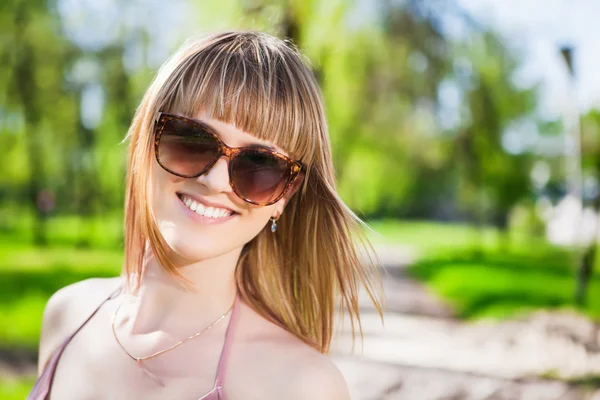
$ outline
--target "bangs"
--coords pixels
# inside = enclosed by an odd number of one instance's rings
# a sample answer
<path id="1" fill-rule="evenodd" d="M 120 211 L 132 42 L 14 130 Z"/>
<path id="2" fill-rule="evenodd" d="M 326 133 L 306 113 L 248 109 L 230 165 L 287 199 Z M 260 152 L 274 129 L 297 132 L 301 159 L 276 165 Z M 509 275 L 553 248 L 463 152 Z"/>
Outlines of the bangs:
<path id="1" fill-rule="evenodd" d="M 200 49 L 193 49 L 182 61 L 169 79 L 172 83 L 162 110 L 191 117 L 203 114 L 210 118 L 234 125 L 260 139 L 272 142 L 307 167 L 311 165 L 324 125 L 320 110 L 320 94 L 311 72 L 297 51 L 280 41 L 259 33 L 252 33 L 247 35 L 229 34 L 215 37 L 202 45 Z"/>

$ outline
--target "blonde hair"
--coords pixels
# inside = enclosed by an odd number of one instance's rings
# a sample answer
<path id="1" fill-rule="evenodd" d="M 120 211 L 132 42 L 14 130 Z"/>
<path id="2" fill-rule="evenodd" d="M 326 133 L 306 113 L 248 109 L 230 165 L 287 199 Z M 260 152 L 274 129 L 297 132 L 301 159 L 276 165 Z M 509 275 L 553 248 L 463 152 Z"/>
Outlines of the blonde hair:
<path id="1" fill-rule="evenodd" d="M 136 291 L 141 282 L 144 251 L 148 243 L 159 262 L 169 273 L 181 277 L 176 268 L 168 259 L 165 244 L 159 232 L 150 207 L 150 173 L 153 160 L 153 126 L 158 111 L 172 112 L 189 116 L 197 115 L 200 110 L 211 118 L 234 124 L 238 128 L 277 144 L 306 167 L 305 178 L 298 192 L 291 198 L 279 220 L 276 235 L 265 229 L 244 246 L 236 270 L 236 279 L 240 295 L 256 312 L 285 329 L 321 352 L 328 352 L 333 332 L 336 296 L 340 296 L 340 310 L 349 312 L 353 334 L 357 327 L 361 333 L 358 296 L 362 283 L 381 316 L 380 288 L 372 248 L 366 239 L 360 219 L 345 205 L 336 192 L 334 171 L 323 103 L 318 85 L 306 62 L 291 44 L 260 32 L 228 32 L 188 41 L 161 67 L 138 108 L 126 137 L 130 140 L 126 183 L 124 272 L 131 290 Z"/>

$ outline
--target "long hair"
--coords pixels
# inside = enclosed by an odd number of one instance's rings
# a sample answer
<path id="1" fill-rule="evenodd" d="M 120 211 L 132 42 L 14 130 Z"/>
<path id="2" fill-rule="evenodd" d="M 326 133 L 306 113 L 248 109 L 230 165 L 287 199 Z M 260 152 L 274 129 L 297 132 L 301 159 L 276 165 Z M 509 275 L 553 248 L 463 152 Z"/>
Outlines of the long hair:
<path id="1" fill-rule="evenodd" d="M 380 288 L 373 250 L 365 236 L 363 223 L 344 203 L 336 193 L 335 177 L 324 107 L 319 87 L 306 61 L 291 44 L 266 34 L 257 32 L 227 32 L 188 41 L 161 67 L 138 108 L 126 137 L 130 140 L 127 169 L 125 207 L 125 245 L 124 274 L 132 291 L 138 290 L 142 278 L 145 249 L 148 245 L 160 264 L 172 275 L 182 277 L 167 256 L 166 245 L 159 232 L 149 203 L 151 166 L 153 158 L 154 121 L 159 110 L 192 116 L 202 113 L 274 143 L 285 150 L 306 167 L 304 180 L 297 193 L 291 198 L 279 220 L 277 234 L 273 234 L 266 228 L 244 246 L 236 268 L 236 281 L 241 298 L 260 314 L 323 353 L 328 352 L 333 332 L 336 303 L 349 314 L 353 335 L 357 330 L 361 333 L 358 296 L 362 285 L 381 315 Z"/>

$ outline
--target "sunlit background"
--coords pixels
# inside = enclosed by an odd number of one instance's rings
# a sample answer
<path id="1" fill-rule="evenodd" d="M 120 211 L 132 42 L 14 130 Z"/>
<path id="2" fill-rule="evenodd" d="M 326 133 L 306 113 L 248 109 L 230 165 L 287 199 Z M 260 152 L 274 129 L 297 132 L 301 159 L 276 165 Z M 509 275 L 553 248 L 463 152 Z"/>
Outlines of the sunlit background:
<path id="1" fill-rule="evenodd" d="M 386 268 L 382 270 L 387 301 L 386 322 L 383 328 L 373 309 L 364 300 L 364 340 L 351 356 L 348 327 L 338 330 L 332 357 L 346 377 L 354 399 L 600 399 L 600 278 L 596 253 L 600 204 L 600 2 L 593 0 L 129 0 L 3 0 L 0 15 L 0 399 L 24 399 L 34 380 L 42 311 L 49 296 L 64 285 L 92 276 L 115 276 L 122 265 L 125 144 L 121 143 L 139 101 L 159 66 L 188 36 L 226 29 L 259 29 L 293 41 L 309 59 L 324 93 L 341 197 L 375 230 L 370 235 Z"/>

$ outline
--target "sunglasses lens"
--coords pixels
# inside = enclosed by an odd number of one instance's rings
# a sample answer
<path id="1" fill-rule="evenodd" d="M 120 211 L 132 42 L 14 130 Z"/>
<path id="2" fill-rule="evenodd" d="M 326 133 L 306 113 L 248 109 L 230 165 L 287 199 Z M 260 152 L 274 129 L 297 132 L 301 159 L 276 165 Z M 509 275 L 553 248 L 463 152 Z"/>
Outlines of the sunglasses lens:
<path id="1" fill-rule="evenodd" d="M 266 204 L 277 198 L 284 190 L 290 178 L 290 168 L 287 161 L 271 154 L 267 151 L 253 150 L 244 150 L 231 161 L 231 178 L 234 184 L 236 193 L 241 197 L 262 204 Z"/>
<path id="2" fill-rule="evenodd" d="M 165 119 L 158 147 L 158 162 L 164 168 L 177 175 L 184 177 L 192 177 L 197 175 L 203 173 L 205 169 L 219 157 L 219 151 L 218 144 L 214 137 L 203 129 L 199 124 L 179 119 Z"/>

